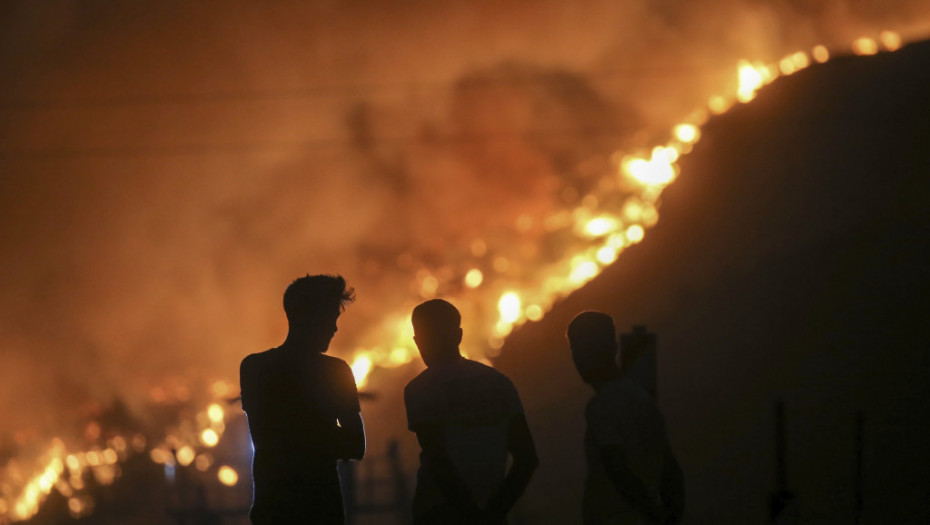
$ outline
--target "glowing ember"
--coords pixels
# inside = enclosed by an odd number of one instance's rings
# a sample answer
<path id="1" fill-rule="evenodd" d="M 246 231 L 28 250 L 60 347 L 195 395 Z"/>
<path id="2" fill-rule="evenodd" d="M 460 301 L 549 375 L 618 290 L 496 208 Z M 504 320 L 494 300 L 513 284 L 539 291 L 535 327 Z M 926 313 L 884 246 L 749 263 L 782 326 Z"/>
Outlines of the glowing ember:
<path id="1" fill-rule="evenodd" d="M 194 461 L 194 465 L 197 470 L 204 472 L 208 470 L 213 463 L 213 460 L 211 456 L 207 454 L 199 454 Z"/>
<path id="2" fill-rule="evenodd" d="M 618 250 L 609 246 L 604 246 L 597 251 L 597 259 L 600 264 L 608 265 L 615 261 L 618 255 Z"/>
<path id="3" fill-rule="evenodd" d="M 785 57 L 778 63 L 778 67 L 782 74 L 786 75 L 790 75 L 797 71 L 798 69 L 794 61 L 791 57 Z"/>
<path id="4" fill-rule="evenodd" d="M 218 444 L 219 440 L 219 435 L 213 428 L 209 428 L 202 431 L 200 435 L 201 442 L 208 447 L 214 447 Z"/>
<path id="5" fill-rule="evenodd" d="M 543 317 L 544 313 L 543 309 L 539 305 L 533 304 L 526 307 L 525 314 L 528 320 L 534 321 L 538 321 Z"/>
<path id="6" fill-rule="evenodd" d="M 189 466 L 194 460 L 196 454 L 192 446 L 186 445 L 178 450 L 176 455 L 178 463 L 183 466 Z"/>
<path id="7" fill-rule="evenodd" d="M 466 274 L 464 280 L 465 285 L 469 288 L 476 288 L 482 284 L 483 280 L 483 274 L 480 269 L 472 268 Z"/>
<path id="8" fill-rule="evenodd" d="M 218 480 L 223 484 L 227 486 L 233 486 L 237 484 L 239 478 L 238 474 L 234 468 L 224 465 L 218 469 L 217 476 Z"/>
<path id="9" fill-rule="evenodd" d="M 598 218 L 591 219 L 584 228 L 584 232 L 591 237 L 601 237 L 617 230 L 621 223 L 616 219 L 612 217 L 596 217 Z"/>
<path id="10" fill-rule="evenodd" d="M 149 452 L 149 456 L 152 461 L 159 464 L 173 464 L 173 457 L 169 451 L 161 448 L 154 448 Z"/>
<path id="11" fill-rule="evenodd" d="M 91 466 L 99 466 L 101 463 L 101 458 L 99 454 L 95 451 L 88 451 L 85 456 L 87 464 Z"/>
<path id="12" fill-rule="evenodd" d="M 224 418 L 224 411 L 221 405 L 214 403 L 208 406 L 207 413 L 209 420 L 214 423 L 219 423 L 223 422 Z"/>
<path id="13" fill-rule="evenodd" d="M 791 59 L 797 71 L 805 68 L 809 66 L 810 60 L 807 54 L 803 51 L 799 51 L 792 55 L 791 54 Z"/>
<path id="14" fill-rule="evenodd" d="M 68 507 L 70 512 L 73 517 L 79 517 L 86 506 L 84 504 L 80 498 L 72 497 L 68 501 Z"/>
<path id="15" fill-rule="evenodd" d="M 439 284 L 439 282 L 437 278 L 431 275 L 428 275 L 422 279 L 421 283 L 420 294 L 424 299 L 428 299 L 433 298 L 436 294 Z"/>
<path id="16" fill-rule="evenodd" d="M 819 63 L 824 63 L 829 60 L 830 56 L 829 50 L 825 46 L 821 45 L 818 45 L 813 48 L 811 53 L 814 60 Z"/>
<path id="17" fill-rule="evenodd" d="M 125 452 L 127 448 L 127 443 L 125 439 L 121 436 L 115 436 L 112 441 L 113 449 L 118 453 Z"/>
<path id="18" fill-rule="evenodd" d="M 880 35 L 880 40 L 885 49 L 889 51 L 896 51 L 901 47 L 902 43 L 902 39 L 900 35 L 896 32 L 892 31 L 882 31 Z"/>
<path id="19" fill-rule="evenodd" d="M 878 51 L 878 45 L 874 39 L 867 37 L 863 37 L 854 41 L 852 47 L 853 52 L 857 55 L 863 56 L 868 55 L 875 55 Z"/>
<path id="20" fill-rule="evenodd" d="M 577 259 L 573 265 L 573 269 L 569 277 L 569 281 L 577 286 L 581 285 L 588 281 L 597 275 L 599 270 L 597 263 L 582 257 L 582 258 Z"/>
<path id="21" fill-rule="evenodd" d="M 222 398 L 228 396 L 233 389 L 231 385 L 227 381 L 219 380 L 214 382 L 211 386 L 211 390 L 213 394 L 216 398 Z"/>
<path id="22" fill-rule="evenodd" d="M 686 144 L 692 144 L 698 141 L 700 137 L 700 131 L 698 127 L 690 124 L 682 124 L 675 126 L 673 133 L 678 140 Z"/>

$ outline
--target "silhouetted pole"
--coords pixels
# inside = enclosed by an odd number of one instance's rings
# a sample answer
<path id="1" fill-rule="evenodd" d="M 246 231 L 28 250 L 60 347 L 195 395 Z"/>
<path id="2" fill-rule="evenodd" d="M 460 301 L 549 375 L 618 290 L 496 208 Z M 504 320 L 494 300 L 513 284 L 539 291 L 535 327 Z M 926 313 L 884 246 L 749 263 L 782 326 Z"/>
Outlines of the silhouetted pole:
<path id="1" fill-rule="evenodd" d="M 855 451 L 854 494 L 856 523 L 862 523 L 862 516 L 863 500 L 862 496 L 863 474 L 863 440 L 864 416 L 861 411 L 857 411 L 855 423 Z"/>
<path id="2" fill-rule="evenodd" d="M 345 513 L 345 521 L 347 525 L 355 524 L 357 505 L 357 467 L 355 461 L 345 460 L 340 460 L 337 464 L 341 486 L 343 494 L 343 505 Z"/>
<path id="3" fill-rule="evenodd" d="M 785 422 L 784 401 L 778 400 L 775 407 L 775 423 L 776 427 L 775 432 L 776 458 L 776 488 L 777 492 L 784 492 L 788 490 L 787 471 L 787 440 Z"/>
<path id="4" fill-rule="evenodd" d="M 776 488 L 770 497 L 770 519 L 773 524 L 790 524 L 797 523 L 799 519 L 799 512 L 797 499 L 788 487 L 787 464 L 787 436 L 784 403 L 780 398 L 775 405 L 775 449 L 776 471 Z"/>
<path id="5" fill-rule="evenodd" d="M 387 456 L 389 461 L 390 475 L 393 480 L 393 503 L 395 510 L 395 514 L 396 524 L 409 523 L 411 518 L 409 515 L 410 506 L 408 502 L 408 496 L 406 482 L 406 477 L 400 457 L 398 440 L 392 438 L 389 442 Z"/>
<path id="6" fill-rule="evenodd" d="M 629 378 L 635 383 L 641 386 L 655 398 L 657 393 L 657 338 L 656 334 L 648 332 L 644 325 L 633 325 L 632 333 L 620 335 L 620 366 L 623 376 Z"/>

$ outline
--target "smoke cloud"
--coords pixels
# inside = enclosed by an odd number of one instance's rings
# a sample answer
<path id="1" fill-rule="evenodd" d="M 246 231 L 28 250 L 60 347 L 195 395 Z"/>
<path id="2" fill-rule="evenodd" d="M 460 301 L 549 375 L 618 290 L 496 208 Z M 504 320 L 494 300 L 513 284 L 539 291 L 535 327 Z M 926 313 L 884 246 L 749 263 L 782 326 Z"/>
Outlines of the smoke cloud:
<path id="1" fill-rule="evenodd" d="M 493 257 L 505 255 L 511 267 L 485 279 L 530 281 L 537 275 L 526 266 L 560 258 L 561 241 L 542 226 L 546 218 L 578 205 L 578 199 L 615 169 L 609 161 L 614 150 L 652 147 L 681 118 L 735 81 L 735 63 L 741 58 L 768 61 L 817 44 L 848 47 L 853 38 L 892 28 L 909 40 L 930 31 L 930 6 L 925 2 L 764 2 L 374 2 L 256 3 L 252 2 L 140 3 L 4 2 L 0 23 L 0 187 L 0 373 L 0 443 L 25 429 L 39 437 L 77 431 L 82 417 L 118 399 L 139 410 L 153 388 L 183 379 L 235 378 L 242 356 L 278 344 L 286 334 L 280 297 L 289 281 L 306 273 L 341 272 L 359 291 L 334 340 L 337 355 L 375 345 L 421 299 L 424 275 L 455 284 L 471 265 L 494 266 Z M 467 302 L 461 305 L 466 323 L 495 309 L 496 303 Z M 462 286 L 450 284 L 436 292 L 463 295 Z"/>

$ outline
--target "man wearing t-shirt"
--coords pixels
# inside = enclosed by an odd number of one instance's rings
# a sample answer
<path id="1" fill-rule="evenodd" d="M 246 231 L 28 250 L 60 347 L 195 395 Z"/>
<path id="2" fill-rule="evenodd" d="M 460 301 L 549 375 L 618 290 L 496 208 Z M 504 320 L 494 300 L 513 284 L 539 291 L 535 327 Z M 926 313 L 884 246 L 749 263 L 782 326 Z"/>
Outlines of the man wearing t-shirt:
<path id="1" fill-rule="evenodd" d="M 342 277 L 323 275 L 308 276 L 293 281 L 284 294 L 284 307 L 289 325 L 288 335 L 281 346 L 248 356 L 241 362 L 240 373 L 242 404 L 247 416 L 254 449 L 253 466 L 253 502 L 250 517 L 254 525 L 325 524 L 342 525 L 345 520 L 337 463 L 339 459 L 361 459 L 366 447 L 356 387 L 351 369 L 343 360 L 325 355 L 331 340 L 337 330 L 337 320 L 346 304 L 355 298 Z"/>
<path id="2" fill-rule="evenodd" d="M 404 394 L 409 429 L 415 433 L 422 449 L 413 506 L 414 524 L 504 524 L 509 511 L 523 493 L 537 465 L 535 448 L 516 389 L 507 377 L 490 367 L 461 357 L 459 347 L 462 337 L 459 311 L 447 301 L 436 299 L 421 304 L 414 309 L 412 317 L 415 343 L 427 368 L 406 386 Z M 510 469 L 506 469 L 508 453 L 513 459 Z"/>
<path id="3" fill-rule="evenodd" d="M 596 393 L 586 406 L 585 452 L 588 469 L 584 490 L 583 515 L 585 525 L 658 524 L 678 524 L 681 520 L 684 502 L 683 478 L 679 465 L 669 446 L 664 418 L 650 395 L 638 385 L 622 377 L 617 364 L 617 344 L 614 323 L 606 314 L 588 311 L 578 314 L 569 325 L 567 333 L 574 363 L 583 381 L 592 386 Z"/>

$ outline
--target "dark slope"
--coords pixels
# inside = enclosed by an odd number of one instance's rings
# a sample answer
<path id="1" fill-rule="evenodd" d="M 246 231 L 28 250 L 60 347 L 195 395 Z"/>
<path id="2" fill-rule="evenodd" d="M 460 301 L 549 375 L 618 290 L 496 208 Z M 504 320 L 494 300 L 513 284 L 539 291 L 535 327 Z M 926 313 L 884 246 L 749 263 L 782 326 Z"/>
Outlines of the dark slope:
<path id="1" fill-rule="evenodd" d="M 930 309 L 930 147 L 930 43 L 921 43 L 892 54 L 837 59 L 773 83 L 754 101 L 708 123 L 698 147 L 682 162 L 682 176 L 664 193 L 659 224 L 597 279 L 559 305 L 543 322 L 527 326 L 511 337 L 496 365 L 513 378 L 522 394 L 540 451 L 541 467 L 522 507 L 533 523 L 576 522 L 583 471 L 581 447 L 583 405 L 589 394 L 574 374 L 562 333 L 570 317 L 581 309 L 600 309 L 614 315 L 622 330 L 643 322 L 659 335 L 659 399 L 686 472 L 689 498 L 687 523 L 764 523 L 767 495 L 774 487 L 772 402 L 779 396 L 787 401 L 789 437 L 789 484 L 799 495 L 804 522 L 853 522 L 853 429 L 856 410 L 866 414 L 863 494 L 865 522 L 929 523 L 930 455 L 924 443 L 930 429 Z"/>

